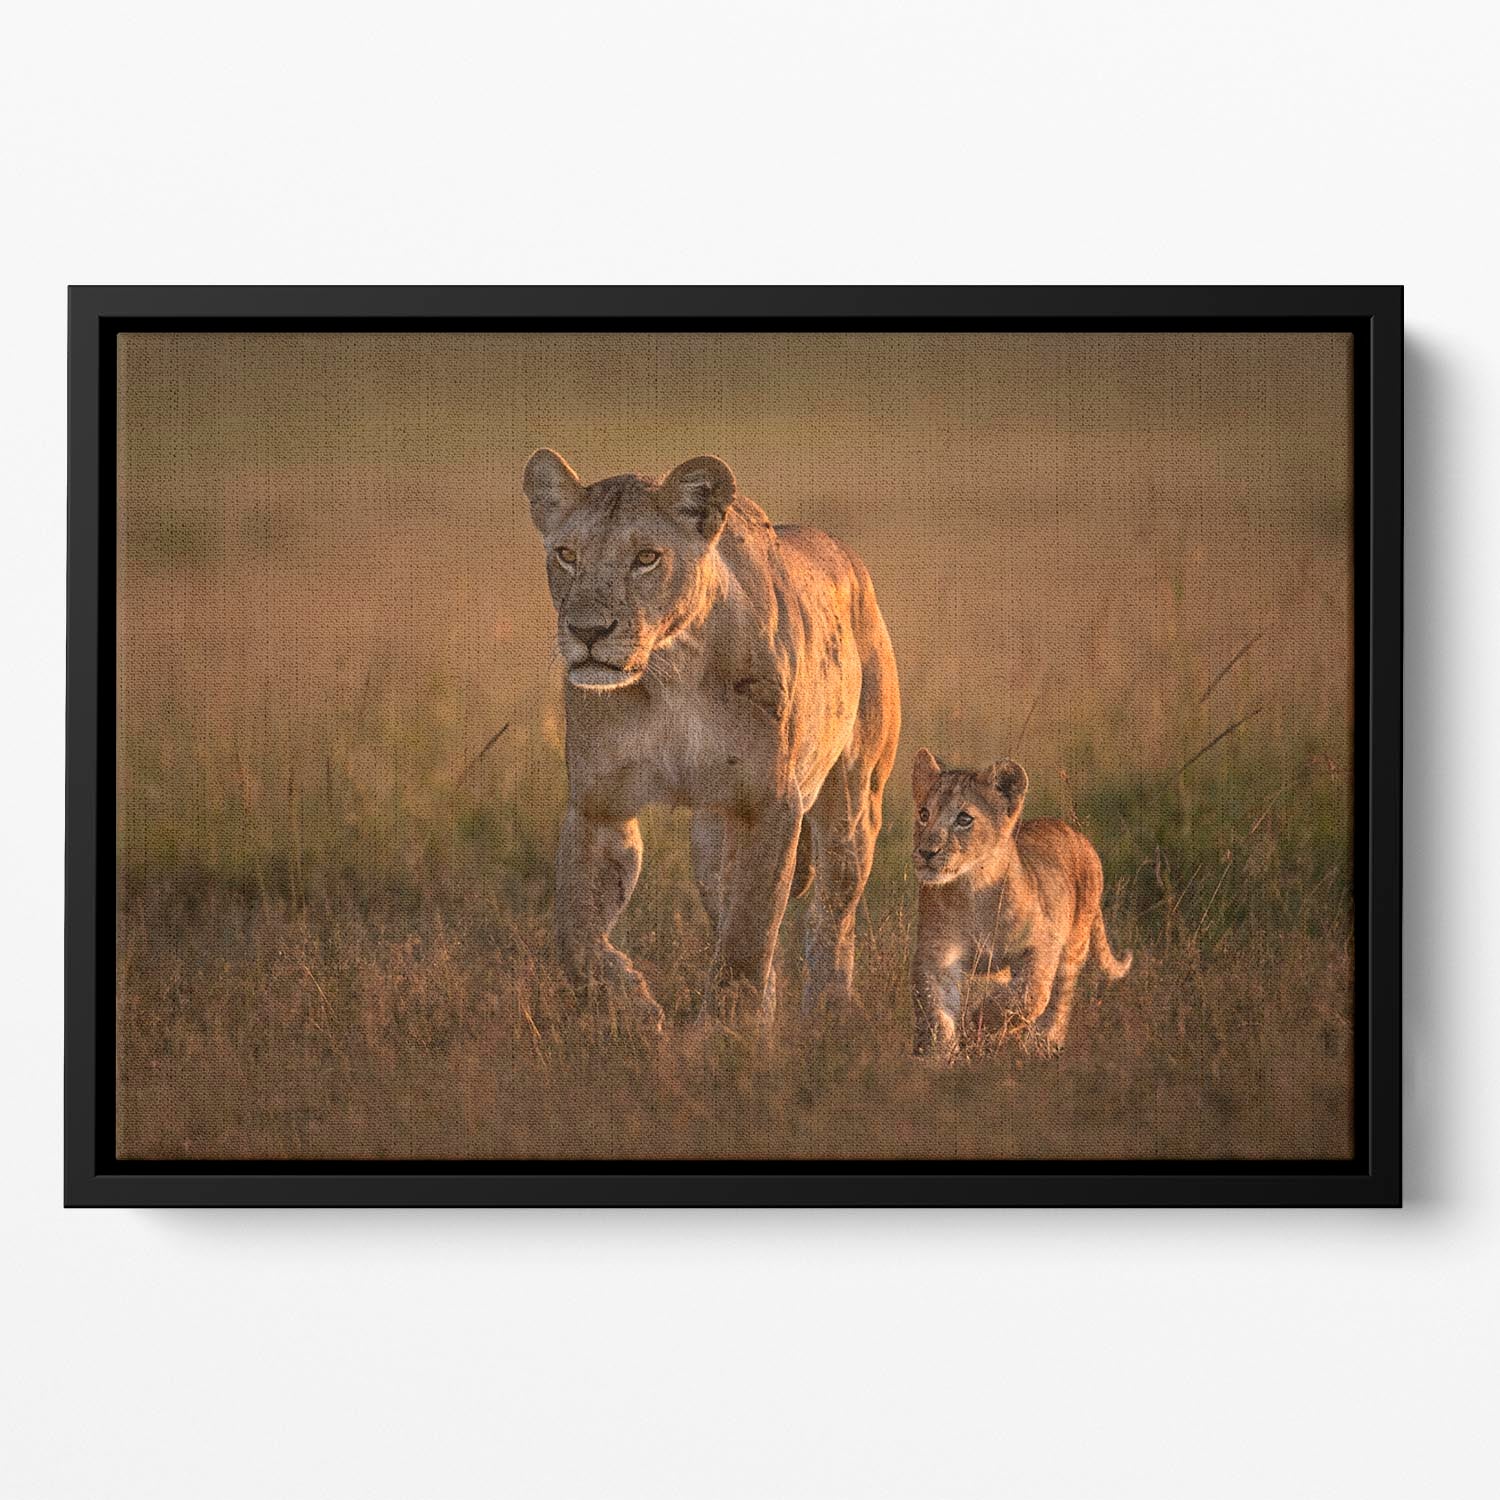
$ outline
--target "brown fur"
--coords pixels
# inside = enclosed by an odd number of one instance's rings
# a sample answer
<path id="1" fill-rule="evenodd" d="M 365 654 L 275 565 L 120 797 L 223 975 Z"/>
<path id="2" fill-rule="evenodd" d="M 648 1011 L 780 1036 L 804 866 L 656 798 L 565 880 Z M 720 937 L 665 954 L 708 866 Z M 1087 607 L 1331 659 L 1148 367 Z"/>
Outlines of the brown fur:
<path id="1" fill-rule="evenodd" d="M 1077 976 L 1091 949 L 1109 979 L 1122 979 L 1133 963 L 1130 952 L 1118 959 L 1111 950 L 1102 918 L 1103 867 L 1094 846 L 1074 828 L 1054 819 L 1019 820 L 1029 780 L 1022 766 L 1009 760 L 978 771 L 944 768 L 926 748 L 919 750 L 912 770 L 915 808 L 913 861 L 920 884 L 917 937 L 913 953 L 913 985 L 917 1051 L 950 1056 L 958 1049 L 966 980 L 979 976 L 1019 998 L 1012 1008 L 1045 1050 L 1057 1051 L 1065 1042 Z"/>
<path id="2" fill-rule="evenodd" d="M 744 988 L 767 1015 L 774 1004 L 773 955 L 791 889 L 815 885 L 807 926 L 804 1007 L 826 994 L 847 1000 L 853 973 L 855 911 L 869 872 L 901 723 L 894 656 L 868 573 L 861 562 L 831 536 L 807 526 L 773 526 L 717 457 L 690 459 L 659 482 L 628 474 L 584 486 L 558 454 L 542 449 L 528 461 L 523 485 L 544 541 L 566 673 L 568 799 L 557 858 L 557 928 L 562 958 L 575 983 L 606 987 L 660 1018 L 649 987 L 609 936 L 636 883 L 643 857 L 637 814 L 651 803 L 691 808 L 693 867 L 717 939 L 708 989 Z"/>

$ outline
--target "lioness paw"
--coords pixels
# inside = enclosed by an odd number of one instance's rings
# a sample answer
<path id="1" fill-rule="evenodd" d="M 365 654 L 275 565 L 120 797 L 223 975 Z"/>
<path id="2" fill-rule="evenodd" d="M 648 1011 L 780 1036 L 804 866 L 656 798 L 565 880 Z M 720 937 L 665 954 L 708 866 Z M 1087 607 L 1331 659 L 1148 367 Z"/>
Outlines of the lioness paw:
<path id="1" fill-rule="evenodd" d="M 1058 1055 L 1062 1050 L 1065 1037 L 1052 1030 L 1043 1031 L 1033 1028 L 1028 1031 L 1024 1043 L 1026 1051 L 1033 1055 L 1050 1058 Z"/>
<path id="2" fill-rule="evenodd" d="M 665 1028 L 665 1013 L 652 994 L 646 980 L 632 968 L 626 968 L 615 976 L 613 987 L 623 1009 L 623 1018 L 652 1032 L 659 1033 Z"/>

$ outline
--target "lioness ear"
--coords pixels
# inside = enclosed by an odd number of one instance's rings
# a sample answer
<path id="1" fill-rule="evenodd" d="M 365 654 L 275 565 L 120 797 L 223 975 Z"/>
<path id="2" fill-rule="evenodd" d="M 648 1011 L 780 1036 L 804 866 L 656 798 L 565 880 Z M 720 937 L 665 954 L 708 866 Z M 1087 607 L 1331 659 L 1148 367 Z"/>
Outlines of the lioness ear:
<path id="1" fill-rule="evenodd" d="M 1029 785 L 1027 774 L 1023 767 L 1016 761 L 1008 759 L 990 765 L 981 775 L 980 779 L 996 789 L 1008 801 L 1011 813 L 1019 813 Z"/>
<path id="2" fill-rule="evenodd" d="M 543 448 L 534 452 L 526 464 L 523 476 L 523 490 L 528 499 L 533 523 L 544 536 L 550 533 L 580 498 L 584 488 L 576 474 L 561 456 L 551 449 Z"/>
<path id="3" fill-rule="evenodd" d="M 912 789 L 915 802 L 919 805 L 925 801 L 941 772 L 941 764 L 933 754 L 925 746 L 918 750 L 914 760 L 912 772 Z"/>
<path id="4" fill-rule="evenodd" d="M 727 465 L 716 457 L 704 455 L 687 461 L 677 466 L 662 483 L 661 492 L 671 512 L 691 524 L 705 540 L 713 542 L 722 530 L 726 514 L 735 492 L 735 477 Z"/>

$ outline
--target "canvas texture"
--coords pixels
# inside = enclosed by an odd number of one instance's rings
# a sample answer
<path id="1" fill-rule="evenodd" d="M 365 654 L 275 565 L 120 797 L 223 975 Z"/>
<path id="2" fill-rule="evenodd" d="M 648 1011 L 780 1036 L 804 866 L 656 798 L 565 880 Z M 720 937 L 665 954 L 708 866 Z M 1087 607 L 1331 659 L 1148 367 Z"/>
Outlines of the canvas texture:
<path id="1" fill-rule="evenodd" d="M 117 1150 L 130 1158 L 929 1159 L 1346 1158 L 1353 1146 L 1351 341 L 1336 334 L 182 334 L 128 334 L 119 339 L 117 628 Z M 643 816 L 644 872 L 615 932 L 664 1010 L 660 1033 L 567 981 L 554 942 L 554 854 L 566 799 L 563 681 L 543 547 L 521 488 L 528 454 L 554 448 L 586 482 L 716 454 L 771 519 L 826 529 L 868 567 L 899 666 L 903 729 L 869 881 L 859 905 L 852 998 L 804 1015 L 798 1003 L 808 897 L 792 899 L 781 934 L 775 1021 L 703 1013 L 714 935 L 691 876 L 686 812 L 658 807 Z M 952 1060 L 913 1057 L 913 756 L 924 745 L 958 766 L 1016 758 L 1030 777 L 1024 815 L 1061 819 L 1098 849 L 1110 940 L 1136 960 L 1117 983 L 1085 968 L 1066 1045 L 1053 1056 L 996 1026 L 971 1028 Z"/>

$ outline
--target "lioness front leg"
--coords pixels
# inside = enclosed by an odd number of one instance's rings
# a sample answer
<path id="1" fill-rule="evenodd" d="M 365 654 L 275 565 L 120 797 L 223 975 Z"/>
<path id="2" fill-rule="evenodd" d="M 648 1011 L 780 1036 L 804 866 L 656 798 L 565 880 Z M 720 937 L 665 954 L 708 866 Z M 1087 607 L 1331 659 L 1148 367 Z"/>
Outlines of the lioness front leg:
<path id="1" fill-rule="evenodd" d="M 716 949 L 709 977 L 706 1001 L 711 1005 L 722 991 L 750 993 L 767 1021 L 774 1014 L 773 965 L 778 934 L 790 893 L 802 813 L 800 801 L 794 796 L 768 805 L 751 818 L 733 817 L 728 822 L 728 847 L 722 875 L 722 903 Z"/>
<path id="2" fill-rule="evenodd" d="M 812 834 L 815 877 L 805 936 L 806 972 L 802 1005 L 805 1016 L 825 999 L 846 1008 L 852 999 L 855 953 L 854 939 L 857 907 L 868 880 L 881 819 L 879 794 L 871 790 L 867 771 L 861 766 L 852 777 L 847 762 L 842 757 L 830 774 L 807 818 Z"/>
<path id="3" fill-rule="evenodd" d="M 581 809 L 570 805 L 563 822 L 557 857 L 556 886 L 556 928 L 564 967 L 574 985 L 587 992 L 603 989 L 624 1001 L 659 1030 L 664 1016 L 643 978 L 608 938 L 614 924 L 633 892 L 642 864 L 642 842 L 637 821 L 608 822 L 589 818 Z"/>
<path id="4" fill-rule="evenodd" d="M 693 814 L 690 827 L 690 853 L 694 878 L 712 928 L 717 936 L 722 908 L 722 881 L 725 852 L 725 818 L 717 809 L 700 809 Z"/>

